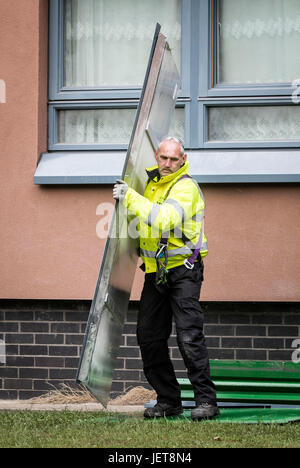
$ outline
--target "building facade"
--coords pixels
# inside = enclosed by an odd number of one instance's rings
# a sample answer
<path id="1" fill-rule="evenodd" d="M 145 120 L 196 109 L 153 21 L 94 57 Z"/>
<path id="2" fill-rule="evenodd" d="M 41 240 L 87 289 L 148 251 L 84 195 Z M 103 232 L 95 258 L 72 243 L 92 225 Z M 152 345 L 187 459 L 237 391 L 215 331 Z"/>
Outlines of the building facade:
<path id="1" fill-rule="evenodd" d="M 121 173 L 140 93 L 156 22 L 160 23 L 169 42 L 183 80 L 170 132 L 184 139 L 192 175 L 200 184 L 206 200 L 205 228 L 210 253 L 205 260 L 205 276 L 201 296 L 205 317 L 205 329 L 210 357 L 216 359 L 290 360 L 300 340 L 300 225 L 298 220 L 300 205 L 300 109 L 299 105 L 300 62 L 297 46 L 300 35 L 300 6 L 298 0 L 159 0 L 13 0 L 0 3 L 0 152 L 1 229 L 0 312 L 0 399 L 28 398 L 48 391 L 63 382 L 74 384 L 86 322 L 97 279 L 107 233 L 109 216 L 113 207 L 112 184 Z M 135 336 L 136 315 L 144 274 L 137 269 L 112 389 L 114 395 L 136 385 L 146 385 Z M 169 346 L 179 376 L 186 376 L 173 334 Z"/>

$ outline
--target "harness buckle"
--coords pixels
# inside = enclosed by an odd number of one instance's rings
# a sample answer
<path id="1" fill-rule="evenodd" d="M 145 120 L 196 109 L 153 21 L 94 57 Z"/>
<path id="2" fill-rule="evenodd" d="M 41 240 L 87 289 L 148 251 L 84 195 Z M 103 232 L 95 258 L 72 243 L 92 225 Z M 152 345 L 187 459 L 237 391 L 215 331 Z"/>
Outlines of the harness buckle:
<path id="1" fill-rule="evenodd" d="M 189 259 L 185 259 L 183 263 L 186 267 L 187 269 L 192 270 L 194 268 L 194 264 L 191 264 L 189 261 Z"/>
<path id="2" fill-rule="evenodd" d="M 159 285 L 167 285 L 167 277 L 168 271 L 166 267 L 167 267 L 167 262 L 168 254 L 167 250 L 168 246 L 168 242 L 166 241 L 160 241 L 158 244 L 158 248 L 156 253 L 155 256 L 157 265 L 156 278 L 156 284 Z"/>
<path id="3" fill-rule="evenodd" d="M 158 247 L 158 249 L 155 255 L 155 257 L 156 259 L 161 258 L 165 256 L 166 248 L 167 250 L 167 245 L 165 244 L 160 244 L 159 242 Z"/>

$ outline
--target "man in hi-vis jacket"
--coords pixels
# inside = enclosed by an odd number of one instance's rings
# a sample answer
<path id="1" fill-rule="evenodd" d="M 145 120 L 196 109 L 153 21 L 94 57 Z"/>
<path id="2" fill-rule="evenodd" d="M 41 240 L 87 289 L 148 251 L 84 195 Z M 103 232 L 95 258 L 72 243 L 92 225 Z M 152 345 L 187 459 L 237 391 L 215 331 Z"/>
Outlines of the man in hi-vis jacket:
<path id="1" fill-rule="evenodd" d="M 143 361 L 143 367 L 146 378 L 157 394 L 157 404 L 153 407 L 145 410 L 144 417 L 151 418 L 181 414 L 182 410 L 180 389 L 169 354 L 168 339 L 171 333 L 173 316 L 175 322 L 178 346 L 184 361 L 194 391 L 196 406 L 191 413 L 191 419 L 196 420 L 211 418 L 220 413 L 217 406 L 215 387 L 210 377 L 209 362 L 203 331 L 203 315 L 199 301 L 200 291 L 203 278 L 203 257 L 207 255 L 207 243 L 203 228 L 204 206 L 204 199 L 197 183 L 189 175 L 187 158 L 181 141 L 173 137 L 168 137 L 161 142 L 155 154 L 157 165 L 147 170 L 148 179 L 143 197 L 124 182 L 119 179 L 113 188 L 113 197 L 120 200 L 130 214 L 138 217 L 139 222 L 138 226 L 140 245 L 140 255 L 144 263 L 145 281 L 141 297 L 137 326 L 137 337 Z"/>

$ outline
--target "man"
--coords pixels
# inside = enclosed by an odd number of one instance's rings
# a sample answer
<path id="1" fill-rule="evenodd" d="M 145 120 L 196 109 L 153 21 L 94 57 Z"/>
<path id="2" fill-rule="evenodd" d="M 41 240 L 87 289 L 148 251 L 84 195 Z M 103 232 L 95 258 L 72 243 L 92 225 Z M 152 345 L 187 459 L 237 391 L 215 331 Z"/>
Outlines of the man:
<path id="1" fill-rule="evenodd" d="M 215 388 L 210 376 L 208 355 L 203 332 L 203 316 L 199 300 L 201 286 L 203 278 L 203 265 L 202 258 L 207 254 L 206 239 L 203 231 L 204 199 L 197 183 L 189 176 L 187 158 L 180 140 L 169 136 L 161 142 L 155 154 L 157 166 L 147 170 L 148 180 L 143 197 L 132 189 L 123 181 L 119 180 L 114 187 L 113 196 L 123 202 L 128 211 L 139 218 L 140 255 L 143 260 L 146 274 L 140 304 L 137 326 L 137 337 L 142 356 L 145 376 L 157 394 L 157 404 L 152 408 L 145 409 L 145 418 L 152 418 L 179 414 L 183 411 L 181 401 L 180 389 L 169 354 L 168 339 L 171 333 L 173 316 L 175 322 L 179 349 L 183 358 L 194 391 L 196 406 L 191 413 L 191 419 L 196 420 L 211 418 L 220 413 L 217 406 Z"/>

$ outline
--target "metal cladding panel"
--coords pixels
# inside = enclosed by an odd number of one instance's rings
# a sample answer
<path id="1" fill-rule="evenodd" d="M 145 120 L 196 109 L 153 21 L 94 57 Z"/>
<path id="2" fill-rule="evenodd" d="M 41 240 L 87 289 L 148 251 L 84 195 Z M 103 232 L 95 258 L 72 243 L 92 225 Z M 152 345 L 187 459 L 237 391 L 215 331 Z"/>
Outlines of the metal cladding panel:
<path id="1" fill-rule="evenodd" d="M 137 265 L 138 256 L 137 252 L 138 242 L 134 227 L 134 221 L 128 217 L 122 204 L 117 202 L 115 208 L 105 249 L 87 325 L 77 376 L 77 381 L 83 383 L 89 390 L 103 405 L 107 405 L 114 371 L 133 282 Z M 159 141 L 167 135 L 175 105 L 180 83 L 180 78 L 174 62 L 166 38 L 159 32 L 161 26 L 157 25 L 141 97 L 131 138 L 125 161 L 122 177 L 129 185 L 139 193 L 143 193 L 146 181 L 146 175 L 145 168 L 155 165 L 154 151 Z"/>

